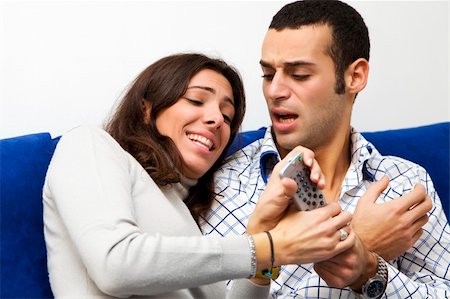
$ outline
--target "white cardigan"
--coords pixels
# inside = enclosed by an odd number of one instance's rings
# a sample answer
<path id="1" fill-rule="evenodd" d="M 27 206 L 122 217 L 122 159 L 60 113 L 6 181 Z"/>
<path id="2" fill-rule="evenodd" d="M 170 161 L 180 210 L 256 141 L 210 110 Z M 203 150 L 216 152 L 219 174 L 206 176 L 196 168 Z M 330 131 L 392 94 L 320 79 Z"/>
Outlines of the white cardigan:
<path id="1" fill-rule="evenodd" d="M 57 146 L 48 170 L 43 192 L 44 218 L 44 229 L 48 258 L 48 268 L 52 290 L 56 298 L 67 297 L 79 298 L 94 297 L 129 297 L 135 295 L 157 298 L 224 298 L 226 294 L 224 280 L 244 278 L 251 274 L 251 261 L 249 244 L 246 236 L 236 236 L 223 238 L 203 236 L 183 201 L 187 194 L 189 185 L 196 183 L 187 181 L 160 189 L 137 161 L 128 153 L 105 131 L 94 127 L 82 126 L 72 130 L 63 136 Z M 233 287 L 228 293 L 229 298 L 263 298 L 268 296 L 269 288 L 254 285 L 247 278 L 234 281 Z"/>

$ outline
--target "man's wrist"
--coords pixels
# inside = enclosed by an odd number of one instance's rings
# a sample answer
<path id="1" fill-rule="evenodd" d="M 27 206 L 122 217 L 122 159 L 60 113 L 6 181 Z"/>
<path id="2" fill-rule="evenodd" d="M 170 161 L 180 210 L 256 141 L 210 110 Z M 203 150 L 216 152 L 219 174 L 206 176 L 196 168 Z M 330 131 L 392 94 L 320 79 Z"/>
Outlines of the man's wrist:
<path id="1" fill-rule="evenodd" d="M 377 258 L 374 254 L 370 254 L 369 262 L 367 263 L 367 267 L 365 267 L 366 271 L 364 271 L 361 275 L 354 283 L 350 285 L 350 288 L 355 292 L 361 294 L 363 285 L 372 277 L 376 275 L 378 268 L 378 262 Z"/>
<path id="2" fill-rule="evenodd" d="M 382 297 L 385 292 L 387 286 L 388 278 L 388 269 L 387 264 L 377 253 L 372 253 L 375 258 L 376 258 L 377 262 L 377 269 L 376 274 L 368 279 L 362 286 L 360 291 L 358 290 L 362 297 L 363 298 L 374 299 L 378 299 Z"/>

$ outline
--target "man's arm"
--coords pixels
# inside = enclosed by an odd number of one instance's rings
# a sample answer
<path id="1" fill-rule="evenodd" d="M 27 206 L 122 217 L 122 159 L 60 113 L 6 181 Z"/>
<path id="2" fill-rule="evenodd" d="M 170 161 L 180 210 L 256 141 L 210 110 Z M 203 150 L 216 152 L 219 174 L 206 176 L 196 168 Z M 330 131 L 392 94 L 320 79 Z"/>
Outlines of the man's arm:
<path id="1" fill-rule="evenodd" d="M 372 248 L 396 257 L 402 248 L 407 246 L 408 234 L 412 240 L 418 231 L 422 231 L 416 243 L 388 266 L 388 281 L 386 295 L 402 298 L 447 298 L 450 294 L 450 229 L 441 205 L 440 200 L 426 171 L 420 167 L 418 175 L 422 184 L 427 187 L 429 196 L 423 194 L 422 186 L 418 186 L 411 192 L 395 200 L 380 204 L 373 204 L 366 198 L 361 205 L 371 206 L 376 212 L 357 216 L 362 217 L 352 224 L 354 231 L 358 230 L 357 225 L 363 223 L 367 240 L 378 240 L 379 244 L 373 243 Z M 356 265 L 372 265 L 366 253 L 370 250 L 364 246 L 356 246 L 350 250 L 322 263 L 315 264 L 316 271 L 328 284 L 340 287 L 349 286 L 354 290 L 359 290 L 361 284 L 370 274 Z M 399 224 L 406 218 L 412 226 L 416 226 L 428 209 L 430 199 L 434 207 L 427 218 L 428 222 L 421 228 L 412 228 L 416 233 L 406 232 L 408 228 Z M 384 188 L 385 183 L 381 181 L 369 187 L 364 196 L 373 196 L 380 193 Z M 383 231 L 380 227 L 391 231 L 392 235 L 383 236 Z M 391 216 L 391 211 L 386 211 L 388 207 L 397 210 Z M 368 213 L 370 207 L 364 207 Z M 369 227 L 370 222 L 373 230 Z M 363 212 L 362 208 L 358 213 Z"/>

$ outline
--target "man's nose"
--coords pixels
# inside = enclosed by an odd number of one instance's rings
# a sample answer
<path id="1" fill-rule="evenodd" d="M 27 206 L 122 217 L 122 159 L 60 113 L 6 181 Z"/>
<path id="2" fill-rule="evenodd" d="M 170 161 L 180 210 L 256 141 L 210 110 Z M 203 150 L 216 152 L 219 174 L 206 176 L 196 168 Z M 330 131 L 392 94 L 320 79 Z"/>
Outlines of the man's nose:
<path id="1" fill-rule="evenodd" d="M 277 72 L 272 79 L 269 84 L 268 89 L 268 94 L 267 94 L 270 98 L 272 100 L 280 100 L 288 98 L 289 92 L 289 88 L 288 88 L 286 75 Z"/>

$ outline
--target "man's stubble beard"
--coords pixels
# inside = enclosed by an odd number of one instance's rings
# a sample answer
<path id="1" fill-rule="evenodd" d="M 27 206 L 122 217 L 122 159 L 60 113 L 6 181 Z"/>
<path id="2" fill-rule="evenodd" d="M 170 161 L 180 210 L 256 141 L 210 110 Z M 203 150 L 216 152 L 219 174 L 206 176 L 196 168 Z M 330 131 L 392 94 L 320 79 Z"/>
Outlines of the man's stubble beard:
<path id="1" fill-rule="evenodd" d="M 315 152 L 319 150 L 332 140 L 338 129 L 342 124 L 344 113 L 344 99 L 338 96 L 336 96 L 331 105 L 319 107 L 320 113 L 313 117 L 308 119 L 308 122 L 299 127 L 295 133 L 289 135 L 291 136 L 284 136 L 284 134 L 276 135 L 274 136 L 279 147 L 289 151 L 299 145 L 308 148 Z"/>

